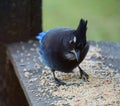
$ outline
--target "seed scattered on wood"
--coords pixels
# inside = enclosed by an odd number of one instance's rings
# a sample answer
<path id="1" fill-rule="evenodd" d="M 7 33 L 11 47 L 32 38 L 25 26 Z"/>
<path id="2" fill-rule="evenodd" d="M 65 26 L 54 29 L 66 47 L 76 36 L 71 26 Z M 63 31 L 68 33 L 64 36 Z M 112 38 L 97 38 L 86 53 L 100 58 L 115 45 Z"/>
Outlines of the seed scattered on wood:
<path id="1" fill-rule="evenodd" d="M 25 46 L 22 46 L 22 50 L 25 50 Z"/>
<path id="2" fill-rule="evenodd" d="M 30 48 L 30 51 L 35 51 L 35 49 L 34 48 Z"/>
<path id="3" fill-rule="evenodd" d="M 29 44 L 33 43 L 33 40 L 29 40 L 28 42 Z"/>
<path id="4" fill-rule="evenodd" d="M 28 57 L 32 55 L 30 54 L 29 52 L 27 55 Z"/>
<path id="5" fill-rule="evenodd" d="M 114 66 L 112 63 L 106 64 L 106 60 L 110 60 L 111 61 L 115 59 L 111 56 L 103 55 L 101 55 L 101 49 L 98 47 L 91 46 L 89 51 L 84 61 L 80 64 L 83 69 L 88 73 L 90 77 L 89 80 L 91 82 L 84 82 L 84 80 L 80 79 L 79 78 L 79 70 L 75 68 L 74 73 L 72 73 L 68 74 L 59 72 L 56 71 L 56 76 L 61 80 L 65 82 L 69 82 L 67 83 L 72 85 L 68 86 L 57 86 L 54 82 L 53 77 L 49 68 L 46 66 L 43 68 L 41 68 L 41 64 L 39 64 L 38 60 L 40 60 L 39 55 L 39 49 L 37 44 L 30 41 L 31 47 L 28 51 L 24 49 L 27 47 L 22 47 L 24 45 L 21 45 L 21 47 L 24 51 L 20 52 L 18 49 L 17 53 L 19 53 L 22 58 L 19 60 L 21 63 L 21 67 L 23 63 L 23 72 L 28 81 L 28 85 L 27 87 L 35 96 L 37 99 L 35 100 L 39 102 L 42 101 L 47 100 L 46 104 L 47 103 L 51 104 L 49 105 L 62 106 L 66 105 L 71 106 L 97 106 L 97 105 L 101 106 L 108 105 L 115 106 L 119 106 L 120 104 L 119 99 L 120 101 L 120 73 L 118 73 L 119 69 L 114 70 Z M 32 65 L 35 71 L 29 71 L 27 67 L 31 65 L 31 63 L 33 63 Z M 40 70 L 40 77 L 35 74 L 39 69 L 43 69 L 44 70 Z M 33 85 L 37 90 L 30 90 Z M 24 67 L 24 60 L 27 60 L 27 63 Z M 38 85 L 34 86 L 35 82 L 39 82 Z M 36 52 L 36 55 L 32 55 L 33 51 Z M 24 59 L 23 56 L 27 56 Z M 34 61 L 29 61 L 29 60 L 33 60 Z"/>
<path id="6" fill-rule="evenodd" d="M 26 78 L 30 78 L 31 74 L 30 72 L 26 71 L 25 73 L 24 71 L 24 75 Z"/>
<path id="7" fill-rule="evenodd" d="M 37 78 L 32 78 L 28 81 L 31 83 L 37 80 Z"/>

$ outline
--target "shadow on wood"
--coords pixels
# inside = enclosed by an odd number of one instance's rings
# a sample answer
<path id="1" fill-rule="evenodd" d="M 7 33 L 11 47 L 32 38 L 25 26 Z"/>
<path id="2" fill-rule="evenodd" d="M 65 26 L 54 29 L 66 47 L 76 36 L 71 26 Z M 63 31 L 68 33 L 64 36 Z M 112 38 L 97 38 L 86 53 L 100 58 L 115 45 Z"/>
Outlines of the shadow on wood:
<path id="1" fill-rule="evenodd" d="M 7 83 L 7 95 L 9 95 L 9 99 L 7 100 L 7 104 L 5 105 L 10 106 L 29 106 L 24 94 L 22 89 L 18 80 L 18 78 L 17 78 L 12 65 L 9 59 L 7 59 L 6 67 L 7 73 L 6 71 L 7 75 L 6 77 Z"/>

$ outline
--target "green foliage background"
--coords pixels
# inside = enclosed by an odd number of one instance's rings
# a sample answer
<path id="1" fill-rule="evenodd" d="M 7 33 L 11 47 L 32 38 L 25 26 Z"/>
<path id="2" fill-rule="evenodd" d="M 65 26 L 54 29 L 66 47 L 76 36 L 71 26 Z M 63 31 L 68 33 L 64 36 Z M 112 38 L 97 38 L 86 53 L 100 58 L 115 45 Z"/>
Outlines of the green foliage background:
<path id="1" fill-rule="evenodd" d="M 44 31 L 50 29 L 57 27 L 67 27 L 76 28 L 79 22 L 80 18 L 83 18 L 88 20 L 88 29 L 87 34 L 88 40 L 103 41 L 114 41 L 120 42 L 120 0 L 43 0 L 43 29 Z"/>

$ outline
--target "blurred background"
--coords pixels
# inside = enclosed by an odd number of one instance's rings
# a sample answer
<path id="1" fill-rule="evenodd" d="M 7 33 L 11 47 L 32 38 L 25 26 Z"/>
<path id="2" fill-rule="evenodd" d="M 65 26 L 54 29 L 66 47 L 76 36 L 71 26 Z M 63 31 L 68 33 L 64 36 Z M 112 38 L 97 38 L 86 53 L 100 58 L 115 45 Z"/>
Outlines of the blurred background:
<path id="1" fill-rule="evenodd" d="M 88 40 L 103 41 L 107 41 L 120 42 L 120 0 L 81 0 L 43 0 L 43 29 L 44 31 L 50 29 L 57 27 L 67 27 L 76 28 L 79 22 L 80 18 L 83 18 L 88 20 L 88 30 L 87 32 Z"/>

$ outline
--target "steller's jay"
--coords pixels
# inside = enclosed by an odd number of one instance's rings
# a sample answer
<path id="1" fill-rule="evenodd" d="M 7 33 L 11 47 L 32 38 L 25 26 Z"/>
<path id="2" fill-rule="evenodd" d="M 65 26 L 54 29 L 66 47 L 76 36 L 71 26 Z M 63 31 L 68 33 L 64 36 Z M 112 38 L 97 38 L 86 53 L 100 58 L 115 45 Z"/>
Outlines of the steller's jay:
<path id="1" fill-rule="evenodd" d="M 87 41 L 86 40 L 87 22 L 87 20 L 85 20 L 81 19 L 79 24 L 76 30 L 75 29 L 67 28 L 56 28 L 49 30 L 46 32 L 42 32 L 38 34 L 37 39 L 39 40 L 40 44 L 40 51 L 41 62 L 48 66 L 51 70 L 53 74 L 55 82 L 58 84 L 60 84 L 64 85 L 65 83 L 56 78 L 55 73 L 55 71 L 59 71 L 67 73 L 72 72 L 73 69 L 77 67 L 79 68 L 80 74 L 80 78 L 82 78 L 86 81 L 88 81 L 89 75 L 84 71 L 80 68 L 79 64 L 82 62 L 86 55 L 89 49 L 89 45 Z"/>

